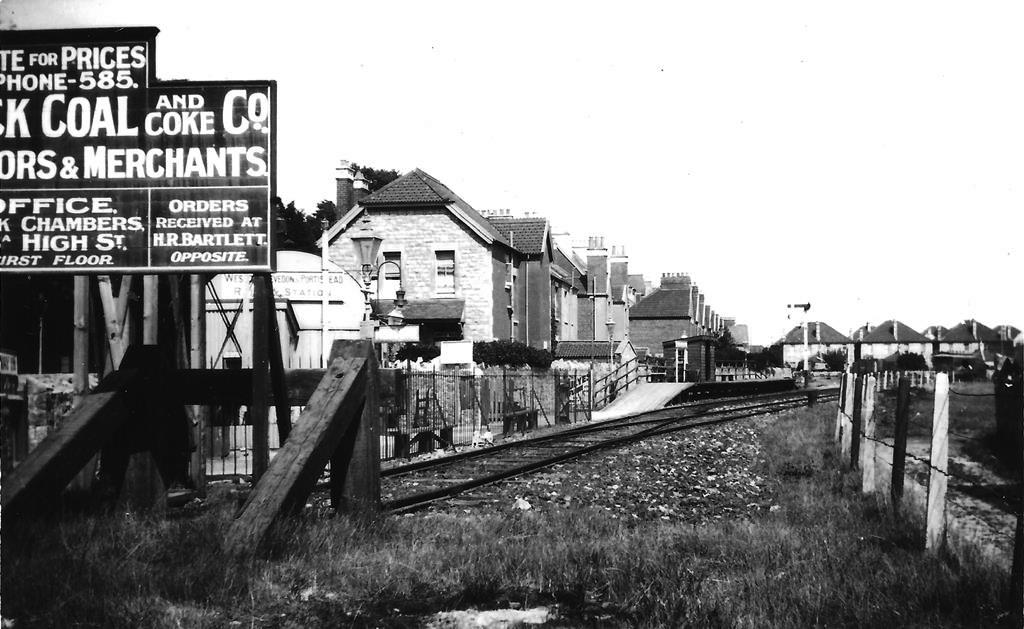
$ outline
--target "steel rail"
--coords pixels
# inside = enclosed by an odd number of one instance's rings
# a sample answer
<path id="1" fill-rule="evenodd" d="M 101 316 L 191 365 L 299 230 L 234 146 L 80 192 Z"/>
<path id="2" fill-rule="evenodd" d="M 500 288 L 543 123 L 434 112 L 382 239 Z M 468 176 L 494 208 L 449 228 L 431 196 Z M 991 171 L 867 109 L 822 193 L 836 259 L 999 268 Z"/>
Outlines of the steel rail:
<path id="1" fill-rule="evenodd" d="M 718 424 L 777 411 L 804 406 L 807 400 L 806 394 L 803 399 L 791 398 L 767 402 L 761 405 L 745 407 L 741 409 L 723 409 L 706 413 L 723 416 L 684 421 L 690 417 L 674 417 L 658 421 L 655 425 L 637 432 L 574 448 L 570 451 L 517 465 L 463 481 L 440 489 L 436 489 L 386 501 L 381 506 L 386 511 L 398 512 L 417 509 L 433 502 L 451 497 L 460 493 L 499 481 L 528 473 L 600 450 L 616 447 L 644 439 L 689 429 Z M 833 392 L 829 391 L 825 396 L 830 397 Z M 627 424 L 618 428 L 629 428 Z M 524 445 L 520 440 L 516 445 Z"/>
<path id="2" fill-rule="evenodd" d="M 564 440 L 573 436 L 598 432 L 618 428 L 629 424 L 632 420 L 653 415 L 672 413 L 701 407 L 729 405 L 746 401 L 759 400 L 769 401 L 785 398 L 809 399 L 809 392 L 805 390 L 747 396 L 740 396 L 684 403 L 646 411 L 642 411 L 566 429 L 538 436 L 504 442 L 488 447 L 463 451 L 437 458 L 380 469 L 381 478 L 407 474 L 435 467 L 440 467 L 457 461 L 488 456 L 508 449 L 550 441 Z M 840 388 L 832 387 L 813 390 L 818 396 L 825 395 L 838 394 Z M 635 423 L 648 423 L 661 420 L 655 419 L 646 419 Z M 670 415 L 674 419 L 679 419 L 678 415 Z"/>

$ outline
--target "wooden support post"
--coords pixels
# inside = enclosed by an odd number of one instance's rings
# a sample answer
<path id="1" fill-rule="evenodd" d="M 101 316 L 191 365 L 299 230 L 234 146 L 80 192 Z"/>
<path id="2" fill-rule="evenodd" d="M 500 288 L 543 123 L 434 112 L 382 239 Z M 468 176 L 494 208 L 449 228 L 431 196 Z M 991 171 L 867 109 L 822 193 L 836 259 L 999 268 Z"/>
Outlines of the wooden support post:
<path id="1" fill-rule="evenodd" d="M 266 286 L 266 290 L 269 300 L 269 320 L 268 335 L 271 385 L 274 393 L 278 435 L 280 445 L 285 442 L 291 429 L 291 407 L 288 397 L 284 376 L 283 355 L 276 311 L 276 303 L 273 290 L 272 277 L 270 273 L 262 275 L 262 280 Z"/>
<path id="2" fill-rule="evenodd" d="M 81 405 L 89 391 L 89 276 L 74 276 L 73 311 L 73 325 L 74 329 L 73 350 L 73 409 Z M 93 456 L 84 466 L 72 483 L 73 488 L 86 491 L 92 488 L 92 479 L 96 471 L 97 457 Z"/>
<path id="3" fill-rule="evenodd" d="M 946 373 L 936 374 L 936 382 L 933 420 L 927 505 L 926 549 L 936 553 L 943 544 L 945 532 L 945 506 L 947 485 L 948 451 L 949 378 Z"/>
<path id="4" fill-rule="evenodd" d="M 862 429 L 862 413 L 864 384 L 867 376 L 863 374 L 857 374 L 854 385 L 854 391 L 851 422 L 851 446 L 849 462 L 852 468 L 856 469 L 859 462 L 860 440 L 860 436 Z"/>
<path id="5" fill-rule="evenodd" d="M 333 456 L 351 424 L 358 423 L 366 391 L 367 364 L 364 359 L 334 359 L 303 412 L 302 419 L 296 426 L 271 463 L 270 469 L 256 485 L 229 529 L 226 548 L 232 554 L 250 554 L 256 550 L 275 520 L 288 513 L 301 509 L 327 463 Z"/>
<path id="6" fill-rule="evenodd" d="M 4 477 L 0 490 L 0 506 L 5 518 L 23 514 L 44 512 L 56 506 L 61 492 L 101 446 L 107 442 L 128 416 L 129 410 L 124 394 L 138 382 L 140 375 L 135 369 L 124 369 L 110 375 L 66 417 L 61 428 L 42 441 L 20 464 Z"/>
<path id="7" fill-rule="evenodd" d="M 862 493 L 869 494 L 875 491 L 875 462 L 876 443 L 873 439 L 875 434 L 875 419 L 874 414 L 876 383 L 876 378 L 868 377 L 865 387 L 865 397 L 863 411 L 864 418 L 863 422 L 864 426 L 861 449 Z"/>
<path id="8" fill-rule="evenodd" d="M 907 378 L 901 377 L 899 381 L 895 420 L 895 431 L 891 486 L 891 497 L 894 510 L 898 512 L 903 495 L 907 440 L 909 424 L 909 401 L 910 383 Z"/>
<path id="9" fill-rule="evenodd" d="M 97 279 L 97 285 L 104 317 L 104 324 L 106 331 L 106 338 L 110 356 L 110 363 L 109 367 L 111 371 L 118 369 L 128 346 L 126 316 L 131 276 L 123 276 L 119 294 L 116 303 L 113 294 L 110 276 L 100 275 Z"/>
<path id="10" fill-rule="evenodd" d="M 272 297 L 268 292 L 267 283 L 254 278 L 252 345 L 252 398 L 248 409 L 250 421 L 253 427 L 253 451 L 252 474 L 254 484 L 266 472 L 269 462 L 269 424 L 268 420 L 269 402 L 268 388 L 269 380 L 269 361 L 268 356 L 270 308 Z"/>
<path id="11" fill-rule="evenodd" d="M 143 345 L 156 345 L 158 341 L 158 277 L 155 275 L 145 275 L 143 278 Z"/>
<path id="12" fill-rule="evenodd" d="M 73 314 L 74 338 L 73 347 L 73 407 L 78 407 L 89 390 L 89 340 L 88 336 L 89 320 L 89 298 L 88 294 L 89 282 L 88 276 L 75 275 L 74 279 Z"/>
<path id="13" fill-rule="evenodd" d="M 366 364 L 365 400 L 359 418 L 349 426 L 336 451 L 331 458 L 331 500 L 333 508 L 342 512 L 374 511 L 379 508 L 380 498 L 380 459 L 379 370 L 372 341 L 335 341 L 330 355 L 332 362 L 339 358 L 364 360 Z"/>
<path id="14" fill-rule="evenodd" d="M 189 364 L 192 369 L 204 369 L 206 365 L 206 338 L 205 275 L 189 275 L 190 283 L 189 303 L 190 309 L 189 326 L 190 340 L 190 349 Z M 194 486 L 201 496 L 205 496 L 206 490 L 205 467 L 207 456 L 205 438 L 209 417 L 209 406 L 203 405 L 192 406 L 193 430 L 196 437 L 196 446 L 192 453 L 190 464 L 190 476 Z"/>

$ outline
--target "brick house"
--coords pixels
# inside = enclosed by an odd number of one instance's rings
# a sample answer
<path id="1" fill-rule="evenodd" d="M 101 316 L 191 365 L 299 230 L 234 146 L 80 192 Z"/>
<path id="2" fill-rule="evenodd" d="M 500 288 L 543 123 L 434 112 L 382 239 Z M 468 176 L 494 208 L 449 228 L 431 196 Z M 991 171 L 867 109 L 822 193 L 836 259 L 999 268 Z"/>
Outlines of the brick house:
<path id="1" fill-rule="evenodd" d="M 386 259 L 396 263 L 383 266 L 371 287 L 384 300 L 393 299 L 400 278 L 409 303 L 403 310 L 407 323 L 420 324 L 422 342 L 463 339 L 478 341 L 515 338 L 523 339 L 525 293 L 516 280 L 523 255 L 484 217 L 440 181 L 417 168 L 365 197 L 353 193 L 354 185 L 351 169 L 344 162 L 338 173 L 338 210 L 341 217 L 327 232 L 330 260 L 356 275 L 359 269 L 350 235 L 364 223 L 383 239 L 374 269 Z M 375 310 L 386 311 L 389 305 L 376 303 Z"/>
<path id="2" fill-rule="evenodd" d="M 689 275 L 680 273 L 662 273 L 660 286 L 643 297 L 629 312 L 630 324 L 630 337 L 635 347 L 647 349 L 652 356 L 663 356 L 663 342 L 701 333 L 696 320 L 696 305 L 693 301 L 693 286 Z"/>
<path id="3" fill-rule="evenodd" d="M 577 286 L 573 281 L 575 268 L 565 269 L 560 262 L 552 239 L 548 219 L 541 217 L 515 217 L 505 213 L 488 215 L 488 219 L 509 244 L 522 254 L 516 271 L 518 296 L 524 313 L 517 339 L 539 349 L 549 349 L 565 335 L 574 336 Z"/>

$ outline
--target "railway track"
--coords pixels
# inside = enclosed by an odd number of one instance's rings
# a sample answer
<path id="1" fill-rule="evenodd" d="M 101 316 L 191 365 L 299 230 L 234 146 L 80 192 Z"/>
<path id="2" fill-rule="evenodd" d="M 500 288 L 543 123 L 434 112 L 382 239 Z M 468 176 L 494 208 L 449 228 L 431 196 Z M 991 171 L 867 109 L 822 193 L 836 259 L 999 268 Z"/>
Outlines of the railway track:
<path id="1" fill-rule="evenodd" d="M 732 421 L 807 405 L 810 397 L 807 391 L 792 392 L 688 403 L 576 427 L 542 436 L 507 442 L 492 447 L 464 451 L 457 454 L 382 470 L 382 491 L 396 495 L 382 504 L 386 511 L 410 511 L 475 488 L 532 472 L 603 449 L 618 447 L 632 442 L 673 432 Z M 838 399 L 839 388 L 815 389 L 817 401 Z"/>

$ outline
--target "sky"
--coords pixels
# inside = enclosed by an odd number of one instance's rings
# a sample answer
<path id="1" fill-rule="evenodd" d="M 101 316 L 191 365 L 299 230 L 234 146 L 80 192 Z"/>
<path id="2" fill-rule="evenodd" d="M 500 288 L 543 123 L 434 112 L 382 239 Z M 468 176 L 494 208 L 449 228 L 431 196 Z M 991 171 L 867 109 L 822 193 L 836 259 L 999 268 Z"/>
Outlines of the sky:
<path id="1" fill-rule="evenodd" d="M 631 271 L 657 283 L 662 273 L 689 272 L 717 312 L 749 325 L 752 343 L 769 344 L 800 320 L 786 304 L 811 302 L 810 319 L 825 321 L 842 332 L 895 317 L 917 329 L 975 318 L 990 326 L 1008 322 L 1024 328 L 1024 211 L 1024 84 L 1021 79 L 1023 5 L 1018 2 L 959 3 L 941 2 L 640 2 L 325 2 L 81 0 L 0 0 L 0 29 L 156 25 L 156 71 L 159 79 L 271 79 L 277 81 L 278 194 L 305 210 L 334 197 L 335 167 L 341 159 L 404 172 L 418 167 L 433 175 L 480 211 L 501 208 L 547 216 L 557 229 L 626 248 Z"/>

